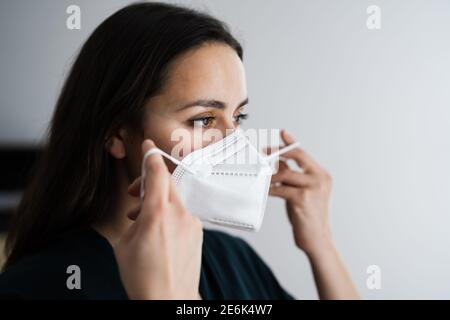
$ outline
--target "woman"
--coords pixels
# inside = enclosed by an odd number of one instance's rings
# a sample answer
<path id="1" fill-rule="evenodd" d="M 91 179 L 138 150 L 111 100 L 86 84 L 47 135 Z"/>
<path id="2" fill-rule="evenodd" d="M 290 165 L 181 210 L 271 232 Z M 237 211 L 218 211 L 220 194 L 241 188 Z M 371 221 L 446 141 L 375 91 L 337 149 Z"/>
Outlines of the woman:
<path id="1" fill-rule="evenodd" d="M 0 279 L 0 292 L 5 296 L 18 298 L 159 299 L 287 299 L 294 298 L 282 288 L 268 267 L 245 241 L 222 232 L 203 230 L 198 218 L 186 210 L 178 194 L 170 174 L 176 167 L 157 153 L 145 159 L 145 196 L 141 204 L 139 189 L 143 155 L 155 146 L 169 153 L 175 145 L 170 134 L 180 127 L 192 133 L 195 127 L 224 131 L 237 128 L 246 117 L 244 111 L 247 100 L 242 48 L 221 22 L 209 16 L 189 9 L 161 3 L 142 3 L 128 6 L 117 12 L 101 24 L 82 47 L 59 97 L 50 128 L 49 137 L 44 154 L 14 216 L 7 239 L 7 261 Z M 333 245 L 328 220 L 328 205 L 331 188 L 331 177 L 303 150 L 297 148 L 286 153 L 284 157 L 293 159 L 303 168 L 303 172 L 292 170 L 282 161 L 278 173 L 273 176 L 270 194 L 284 199 L 297 246 L 307 254 L 311 262 L 320 298 L 329 299 L 349 299 L 359 297 Z M 286 145 L 295 142 L 290 135 L 283 131 L 282 138 Z M 76 271 L 81 279 L 73 278 Z"/>

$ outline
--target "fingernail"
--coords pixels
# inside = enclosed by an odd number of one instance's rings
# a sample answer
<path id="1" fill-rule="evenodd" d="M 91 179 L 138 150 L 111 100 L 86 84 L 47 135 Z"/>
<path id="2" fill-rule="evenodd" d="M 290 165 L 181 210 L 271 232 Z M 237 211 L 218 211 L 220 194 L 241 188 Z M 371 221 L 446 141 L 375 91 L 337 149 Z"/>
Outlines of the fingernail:
<path id="1" fill-rule="evenodd" d="M 291 136 L 293 135 L 291 135 L 287 132 L 285 130 L 283 131 L 284 133 L 286 138 L 291 139 L 289 140 L 293 140 L 295 139 Z"/>
<path id="2" fill-rule="evenodd" d="M 153 141 L 149 139 L 145 139 L 142 144 L 142 147 L 145 151 L 146 150 L 155 146 L 154 142 Z"/>

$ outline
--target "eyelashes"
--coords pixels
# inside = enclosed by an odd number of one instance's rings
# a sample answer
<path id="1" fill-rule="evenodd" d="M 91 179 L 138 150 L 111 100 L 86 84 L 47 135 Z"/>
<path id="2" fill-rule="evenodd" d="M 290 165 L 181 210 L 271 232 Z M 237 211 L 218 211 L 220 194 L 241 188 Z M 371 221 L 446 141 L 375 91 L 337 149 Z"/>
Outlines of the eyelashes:
<path id="1" fill-rule="evenodd" d="M 216 117 L 211 116 L 207 116 L 205 117 L 201 117 L 189 120 L 191 126 L 196 127 L 201 127 L 205 128 L 214 127 L 217 121 Z M 239 125 L 245 120 L 248 119 L 249 115 L 247 114 L 240 114 L 233 117 L 235 122 Z"/>
<path id="2" fill-rule="evenodd" d="M 216 124 L 215 123 L 216 121 L 215 117 L 207 116 L 209 117 L 203 117 L 195 119 L 190 120 L 192 126 L 195 127 L 202 127 L 207 128 L 213 126 L 212 123 Z"/>
<path id="3" fill-rule="evenodd" d="M 244 114 L 240 114 L 234 117 L 236 122 L 239 124 L 244 120 L 247 120 L 249 115 L 248 114 L 248 113 Z"/>

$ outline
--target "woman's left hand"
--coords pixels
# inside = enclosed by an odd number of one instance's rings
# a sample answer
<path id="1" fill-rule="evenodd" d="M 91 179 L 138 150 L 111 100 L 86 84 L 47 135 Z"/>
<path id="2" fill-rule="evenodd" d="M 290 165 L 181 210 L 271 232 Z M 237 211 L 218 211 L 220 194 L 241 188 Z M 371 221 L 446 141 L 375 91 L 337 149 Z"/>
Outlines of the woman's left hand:
<path id="1" fill-rule="evenodd" d="M 332 239 L 329 221 L 329 205 L 332 186 L 331 175 L 301 148 L 296 148 L 283 154 L 283 158 L 292 159 L 301 167 L 303 172 L 289 168 L 285 161 L 279 161 L 279 171 L 272 176 L 272 183 L 269 194 L 285 199 L 287 211 L 293 229 L 296 246 L 305 252 L 310 260 L 318 293 L 321 299 L 359 299 L 359 294 L 337 251 Z M 290 135 L 283 131 L 281 135 L 285 144 L 289 145 L 295 142 Z"/>
<path id="2" fill-rule="evenodd" d="M 283 158 L 294 160 L 303 171 L 291 169 L 286 162 L 280 159 L 278 172 L 272 176 L 272 180 L 269 195 L 280 197 L 286 200 L 286 206 L 289 219 L 293 228 L 294 235 L 296 246 L 308 254 L 313 254 L 324 249 L 329 247 L 332 243 L 331 234 L 329 223 L 329 205 L 332 186 L 332 179 L 330 174 L 323 168 L 309 155 L 301 148 L 296 148 L 282 155 Z M 295 141 L 290 135 L 283 130 L 281 133 L 282 140 L 287 145 L 294 143 Z"/>

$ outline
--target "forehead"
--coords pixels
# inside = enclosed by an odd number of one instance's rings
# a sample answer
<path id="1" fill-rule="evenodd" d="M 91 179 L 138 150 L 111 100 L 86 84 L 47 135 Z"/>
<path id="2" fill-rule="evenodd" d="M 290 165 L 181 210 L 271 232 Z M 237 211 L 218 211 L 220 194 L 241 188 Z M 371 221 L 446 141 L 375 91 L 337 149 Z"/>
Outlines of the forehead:
<path id="1" fill-rule="evenodd" d="M 213 99 L 231 103 L 239 102 L 247 96 L 245 73 L 243 64 L 236 52 L 228 45 L 217 43 L 207 43 L 198 48 L 189 51 L 183 54 L 169 65 L 168 75 L 159 98 L 162 98 L 175 104 L 179 102 L 185 102 L 190 100 L 205 99 Z"/>

